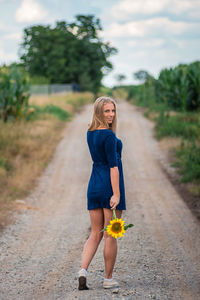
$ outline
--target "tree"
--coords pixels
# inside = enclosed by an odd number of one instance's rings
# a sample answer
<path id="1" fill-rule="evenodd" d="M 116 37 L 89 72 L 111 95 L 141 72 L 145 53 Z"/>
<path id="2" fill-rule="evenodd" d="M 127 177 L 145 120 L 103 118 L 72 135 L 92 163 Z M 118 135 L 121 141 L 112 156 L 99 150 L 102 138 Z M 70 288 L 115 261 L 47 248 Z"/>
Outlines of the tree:
<path id="1" fill-rule="evenodd" d="M 24 40 L 21 46 L 21 60 L 25 67 L 31 76 L 42 76 L 48 78 L 51 83 L 68 83 L 75 82 L 80 85 L 82 90 L 90 90 L 96 93 L 101 85 L 101 81 L 106 72 L 112 71 L 112 65 L 108 59 L 111 55 L 117 53 L 117 50 L 109 45 L 109 43 L 103 43 L 98 36 L 98 32 L 102 30 L 100 20 L 92 15 L 76 15 L 76 21 L 72 23 L 67 23 L 64 21 L 57 22 L 55 27 L 51 28 L 49 25 L 45 26 L 41 25 L 33 26 L 24 29 Z"/>
<path id="2" fill-rule="evenodd" d="M 117 74 L 115 77 L 117 81 L 119 84 L 119 86 L 122 82 L 123 81 L 127 78 L 126 77 L 124 74 Z"/>
<path id="3" fill-rule="evenodd" d="M 151 76 L 148 72 L 144 70 L 140 70 L 140 71 L 135 72 L 133 75 L 134 78 L 140 81 L 144 82 Z"/>

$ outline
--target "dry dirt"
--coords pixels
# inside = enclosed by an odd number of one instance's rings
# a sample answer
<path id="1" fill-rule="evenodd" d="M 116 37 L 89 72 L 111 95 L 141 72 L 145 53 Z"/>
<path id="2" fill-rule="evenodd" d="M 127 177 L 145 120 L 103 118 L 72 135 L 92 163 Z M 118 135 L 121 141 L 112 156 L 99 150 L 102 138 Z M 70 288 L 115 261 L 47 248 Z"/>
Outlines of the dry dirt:
<path id="1" fill-rule="evenodd" d="M 132 222 L 135 226 L 127 231 L 124 238 L 120 239 L 118 243 L 119 247 L 118 255 L 114 273 L 114 277 L 120 282 L 120 288 L 106 291 L 102 287 L 102 279 L 104 275 L 103 248 L 103 240 L 90 266 L 88 279 L 89 291 L 77 291 L 77 273 L 79 269 L 82 250 L 84 243 L 88 236 L 90 227 L 89 216 L 86 206 L 86 192 L 92 164 L 86 141 L 87 124 L 90 120 L 92 112 L 92 105 L 86 105 L 83 109 L 66 128 L 63 134 L 63 139 L 57 147 L 53 158 L 43 174 L 38 180 L 38 184 L 25 201 L 17 201 L 22 213 L 16 215 L 15 224 L 8 226 L 0 236 L 0 247 L 1 251 L 0 260 L 0 300 L 15 300 L 94 299 L 164 299 L 197 300 L 200 293 L 200 246 L 199 223 L 178 193 L 165 172 L 173 173 L 164 155 L 153 136 L 153 123 L 145 118 L 135 107 L 124 101 L 118 101 L 119 122 L 117 136 L 123 140 L 123 163 L 126 191 L 127 211 L 122 215 L 127 223 Z"/>

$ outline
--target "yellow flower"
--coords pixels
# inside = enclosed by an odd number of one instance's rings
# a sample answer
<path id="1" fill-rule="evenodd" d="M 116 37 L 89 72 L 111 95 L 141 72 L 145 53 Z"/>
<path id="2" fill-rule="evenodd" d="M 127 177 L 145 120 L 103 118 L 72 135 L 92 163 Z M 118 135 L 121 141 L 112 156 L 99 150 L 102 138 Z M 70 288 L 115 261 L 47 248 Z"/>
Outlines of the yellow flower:
<path id="1" fill-rule="evenodd" d="M 124 235 L 125 231 L 124 226 L 124 221 L 121 219 L 116 218 L 116 219 L 111 220 L 109 225 L 106 228 L 107 233 L 113 237 L 117 239 L 117 237 L 125 236 Z"/>

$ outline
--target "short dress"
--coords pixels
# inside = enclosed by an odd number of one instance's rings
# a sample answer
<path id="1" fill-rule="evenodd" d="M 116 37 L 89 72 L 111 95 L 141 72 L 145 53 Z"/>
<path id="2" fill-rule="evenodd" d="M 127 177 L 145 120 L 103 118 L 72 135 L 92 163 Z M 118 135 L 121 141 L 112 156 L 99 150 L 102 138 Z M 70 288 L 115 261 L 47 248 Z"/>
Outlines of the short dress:
<path id="1" fill-rule="evenodd" d="M 88 185 L 87 192 L 87 206 L 88 210 L 99 208 L 111 208 L 110 203 L 110 199 L 113 194 L 110 175 L 110 168 L 117 166 L 119 170 L 119 178 L 120 198 L 120 202 L 115 208 L 121 210 L 126 210 L 125 191 L 123 172 L 121 157 L 122 149 L 123 145 L 121 140 L 117 138 L 115 134 L 112 130 L 108 129 L 97 129 L 93 131 L 87 131 L 87 141 L 89 149 L 93 163 L 92 170 Z"/>

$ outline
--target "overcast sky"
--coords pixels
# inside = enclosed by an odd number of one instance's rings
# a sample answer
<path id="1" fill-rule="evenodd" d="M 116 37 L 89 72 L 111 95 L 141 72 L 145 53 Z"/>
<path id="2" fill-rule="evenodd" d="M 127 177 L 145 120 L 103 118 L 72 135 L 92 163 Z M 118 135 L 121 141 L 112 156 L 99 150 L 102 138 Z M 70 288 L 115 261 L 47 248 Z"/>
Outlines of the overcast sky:
<path id="1" fill-rule="evenodd" d="M 38 24 L 50 24 L 54 26 L 56 20 L 65 20 L 70 23 L 77 14 L 93 14 L 100 19 L 104 30 L 101 35 L 104 41 L 109 41 L 111 45 L 117 48 L 119 52 L 109 60 L 113 62 L 114 70 L 104 78 L 103 83 L 108 86 L 115 84 L 115 75 L 121 73 L 125 74 L 128 77 L 124 83 L 133 83 L 133 73 L 141 69 L 145 69 L 156 77 L 161 69 L 167 67 L 172 67 L 180 63 L 189 63 L 200 59 L 200 0 L 70 0 L 0 0 L 0 64 L 7 63 L 14 61 L 19 61 L 18 55 L 19 45 L 22 41 L 23 33 L 23 29 L 28 26 Z"/>

